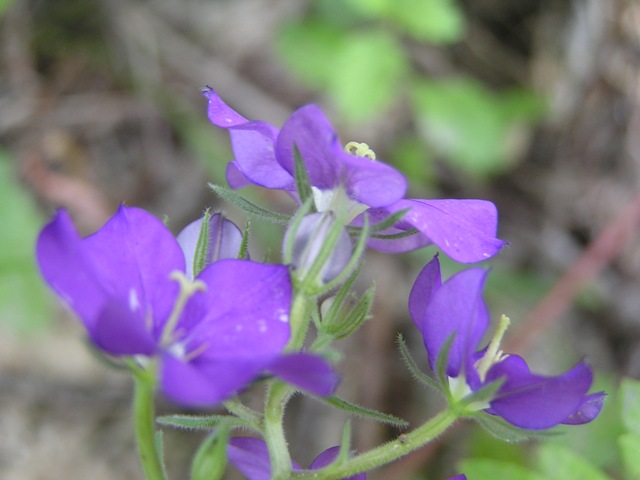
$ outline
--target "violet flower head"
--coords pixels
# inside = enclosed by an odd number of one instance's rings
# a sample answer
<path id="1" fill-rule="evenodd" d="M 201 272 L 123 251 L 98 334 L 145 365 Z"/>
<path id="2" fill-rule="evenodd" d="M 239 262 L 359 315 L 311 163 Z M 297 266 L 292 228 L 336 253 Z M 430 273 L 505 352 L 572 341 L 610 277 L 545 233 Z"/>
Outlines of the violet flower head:
<path id="1" fill-rule="evenodd" d="M 442 284 L 438 259 L 434 258 L 418 275 L 409 297 L 409 308 L 412 319 L 422 334 L 430 366 L 435 370 L 437 361 L 448 339 L 453 336 L 446 364 L 446 371 L 453 394 L 477 391 L 484 386 L 496 380 L 504 381 L 484 410 L 488 413 L 499 416 L 517 427 L 534 430 L 546 429 L 561 424 L 580 424 L 592 421 L 600 412 L 606 395 L 602 392 L 588 394 L 592 381 L 592 370 L 583 360 L 566 373 L 558 376 L 544 376 L 532 373 L 523 359 L 516 355 L 505 355 L 498 348 L 500 339 L 509 321 L 504 316 L 496 336 L 487 347 L 480 349 L 479 345 L 489 326 L 489 313 L 482 297 L 483 286 L 488 272 L 484 269 L 474 268 L 461 271 Z"/>
<path id="2" fill-rule="evenodd" d="M 85 238 L 79 236 L 67 212 L 61 209 L 39 235 L 37 246 L 37 259 L 43 276 L 52 288 L 80 318 L 94 344 L 109 355 L 146 358 L 143 363 L 158 360 L 161 389 L 171 400 L 190 406 L 214 405 L 235 394 L 264 372 L 271 372 L 312 391 L 325 395 L 333 392 L 337 379 L 329 365 L 321 359 L 303 354 L 281 355 L 290 335 L 289 314 L 292 291 L 288 268 L 281 265 L 269 265 L 243 260 L 226 259 L 213 262 L 192 280 L 187 278 L 184 254 L 175 238 L 160 221 L 142 209 L 123 207 L 97 232 Z"/>
<path id="3" fill-rule="evenodd" d="M 269 480 L 271 477 L 271 466 L 268 448 L 265 442 L 261 439 L 253 437 L 233 437 L 229 442 L 227 449 L 227 454 L 229 461 L 235 465 L 249 480 Z M 315 458 L 310 466 L 310 470 L 316 470 L 330 465 L 339 456 L 340 446 L 334 446 L 324 451 Z M 341 480 L 366 480 L 366 473 L 360 473 Z M 293 471 L 302 471 L 303 469 L 293 461 L 292 466 Z"/>
<path id="4" fill-rule="evenodd" d="M 252 184 L 268 188 L 295 192 L 295 149 L 298 149 L 312 187 L 316 208 L 320 212 L 341 207 L 347 212 L 348 221 L 361 226 L 363 212 L 369 215 L 372 223 L 379 223 L 388 216 L 403 210 L 408 210 L 407 214 L 393 226 L 378 233 L 388 238 L 370 238 L 369 247 L 389 253 L 405 252 L 434 244 L 454 260 L 465 263 L 483 261 L 495 255 L 506 243 L 496 237 L 497 225 L 497 212 L 493 203 L 481 200 L 442 200 L 404 199 L 408 183 L 403 175 L 390 166 L 375 159 L 375 155 L 366 144 L 351 142 L 342 148 L 335 131 L 322 111 L 315 105 L 302 106 L 289 117 L 280 130 L 265 122 L 248 120 L 229 107 L 212 88 L 208 87 L 202 91 L 208 102 L 208 117 L 213 124 L 229 131 L 235 159 L 227 167 L 227 180 L 232 188 L 239 188 Z"/>

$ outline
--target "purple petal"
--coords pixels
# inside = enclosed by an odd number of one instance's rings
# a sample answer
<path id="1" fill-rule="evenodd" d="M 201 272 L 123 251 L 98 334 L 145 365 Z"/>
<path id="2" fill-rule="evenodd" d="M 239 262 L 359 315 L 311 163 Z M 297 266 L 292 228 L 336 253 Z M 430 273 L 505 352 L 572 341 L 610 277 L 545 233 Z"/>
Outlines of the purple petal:
<path id="1" fill-rule="evenodd" d="M 43 275 L 53 288 L 79 314 L 93 339 L 96 323 L 101 314 L 101 328 L 111 329 L 102 323 L 115 317 L 110 314 L 102 314 L 118 308 L 124 316 L 125 310 L 118 306 L 108 306 L 112 301 L 128 305 L 129 321 L 144 323 L 131 328 L 139 332 L 146 327 L 154 336 L 159 333 L 171 310 L 178 291 L 178 285 L 168 277 L 173 270 L 184 271 L 184 257 L 175 239 L 162 223 L 145 211 L 122 206 L 114 216 L 99 231 L 84 239 L 79 238 L 67 213 L 62 210 L 43 231 L 38 241 L 37 254 Z"/>
<path id="2" fill-rule="evenodd" d="M 206 285 L 206 291 L 195 293 L 186 306 L 177 330 L 185 332 L 184 341 L 188 352 L 207 347 L 207 355 L 228 359 L 260 357 L 275 359 L 279 355 L 289 339 L 290 333 L 289 318 L 292 290 L 288 267 L 281 265 L 268 265 L 245 260 L 224 259 L 211 264 L 201 272 L 197 279 Z"/>
<path id="3" fill-rule="evenodd" d="M 271 473 L 271 467 L 268 449 L 266 443 L 261 439 L 250 437 L 233 437 L 229 442 L 227 449 L 227 455 L 229 460 L 250 480 L 269 480 Z M 298 471 L 302 469 L 294 462 L 292 462 L 292 467 L 294 471 Z"/>
<path id="4" fill-rule="evenodd" d="M 251 180 L 244 174 L 238 165 L 235 161 L 232 161 L 227 164 L 226 174 L 226 178 L 229 185 L 233 189 L 238 189 L 252 184 Z"/>
<path id="5" fill-rule="evenodd" d="M 147 327 L 145 320 L 145 313 L 140 309 L 132 310 L 130 301 L 109 300 L 97 318 L 92 334 L 92 338 L 98 347 L 113 355 L 142 355 L 151 356 L 156 352 L 157 348 L 156 340 Z"/>
<path id="6" fill-rule="evenodd" d="M 67 211 L 59 210 L 51 222 L 44 227 L 37 240 L 36 251 L 37 260 L 43 277 L 60 298 L 78 315 L 89 331 L 93 330 L 96 321 L 108 298 L 108 294 L 104 286 L 94 272 L 85 252 L 83 243 L 77 232 Z"/>
<path id="7" fill-rule="evenodd" d="M 388 205 L 402 198 L 406 190 L 406 180 L 399 172 L 384 163 L 348 154 L 340 144 L 336 133 L 322 111 L 315 105 L 307 105 L 294 112 L 284 124 L 278 136 L 276 144 L 276 157 L 282 166 L 293 176 L 295 169 L 294 146 L 297 146 L 307 171 L 311 185 L 321 190 L 332 189 L 340 184 L 344 185 L 350 198 L 366 205 L 374 207 Z"/>
<path id="8" fill-rule="evenodd" d="M 86 251 L 90 257 L 96 276 L 108 289 L 113 298 L 127 298 L 132 311 L 141 308 L 152 321 L 154 335 L 159 335 L 173 308 L 179 289 L 178 283 L 170 279 L 170 272 L 175 271 L 185 272 L 185 261 L 184 256 L 175 238 L 162 222 L 147 212 L 137 208 L 121 206 L 116 214 L 98 231 L 84 240 Z"/>
<path id="9" fill-rule="evenodd" d="M 489 382 L 506 376 L 506 381 L 501 387 L 496 398 L 491 403 L 491 411 L 518 427 L 537 430 L 550 428 L 563 422 L 578 412 L 585 404 L 585 396 L 592 383 L 592 372 L 588 365 L 583 362 L 578 363 L 574 368 L 562 375 L 549 377 L 532 374 L 524 360 L 520 356 L 512 355 L 495 365 L 488 371 L 486 381 Z"/>
<path id="10" fill-rule="evenodd" d="M 431 300 L 433 293 L 441 286 L 441 278 L 440 265 L 437 256 L 434 256 L 432 260 L 422 269 L 415 281 L 411 290 L 408 303 L 410 315 L 416 325 L 420 324 L 425 314 L 427 307 Z"/>
<path id="11" fill-rule="evenodd" d="M 263 440 L 252 437 L 233 437 L 229 442 L 227 449 L 227 455 L 230 462 L 233 463 L 248 480 L 269 480 L 271 475 L 271 467 L 269 454 L 267 446 Z"/>
<path id="12" fill-rule="evenodd" d="M 293 176 L 288 172 L 277 162 L 274 150 L 275 140 L 278 134 L 278 130 L 266 122 L 254 121 L 229 129 L 236 165 L 239 169 L 252 183 L 266 188 L 275 189 L 293 190 L 295 188 Z"/>
<path id="13" fill-rule="evenodd" d="M 328 362 L 320 357 L 313 355 L 302 353 L 296 353 L 280 357 L 268 368 L 272 373 L 282 379 L 304 390 L 320 396 L 327 396 L 334 393 L 340 381 L 340 377 Z"/>
<path id="14" fill-rule="evenodd" d="M 340 450 L 340 446 L 335 446 L 329 448 L 316 457 L 311 464 L 310 469 L 315 470 L 328 466 L 338 457 Z M 361 473 L 350 477 L 346 477 L 341 480 L 366 480 L 366 473 Z"/>
<path id="15" fill-rule="evenodd" d="M 592 421 L 598 416 L 604 404 L 606 397 L 606 393 L 602 392 L 596 392 L 598 393 L 591 394 L 584 397 L 581 404 L 575 411 L 562 421 L 563 424 L 574 425 L 584 424 Z"/>
<path id="16" fill-rule="evenodd" d="M 229 130 L 235 161 L 232 166 L 227 172 L 227 178 L 232 188 L 239 188 L 246 185 L 246 181 L 266 188 L 290 190 L 294 189 L 293 177 L 277 162 L 274 150 L 275 140 L 278 134 L 278 129 L 268 123 L 259 121 L 249 121 L 227 105 L 212 88 L 208 87 L 203 90 L 204 97 L 208 98 L 208 112 L 209 120 L 215 125 Z"/>
<path id="17" fill-rule="evenodd" d="M 205 266 L 210 264 L 218 260 L 228 258 L 237 258 L 242 244 L 242 233 L 238 227 L 231 221 L 227 219 L 219 212 L 210 216 L 208 224 L 209 244 L 205 262 Z M 188 278 L 193 279 L 193 267 L 195 254 L 204 216 L 186 226 L 177 236 L 177 240 L 184 254 L 186 262 L 186 273 Z"/>
<path id="18" fill-rule="evenodd" d="M 486 331 L 489 323 L 489 315 L 482 297 L 482 291 L 487 274 L 486 270 L 476 268 L 461 271 L 440 286 L 432 295 L 422 317 L 418 316 L 414 319 L 423 336 L 424 344 L 427 350 L 430 366 L 434 368 L 441 349 L 448 338 L 453 334 L 455 335 L 449 354 L 446 373 L 451 377 L 457 377 L 463 366 L 471 359 L 476 348 Z"/>
<path id="19" fill-rule="evenodd" d="M 208 116 L 210 121 L 216 126 L 224 128 L 229 128 L 234 126 L 243 124 L 248 122 L 248 120 L 229 107 L 212 88 L 207 86 L 203 89 L 202 93 L 208 100 Z"/>
<path id="20" fill-rule="evenodd" d="M 447 480 L 467 480 L 467 479 L 466 475 L 462 474 L 454 477 L 451 477 Z"/>
<path id="21" fill-rule="evenodd" d="M 163 355 L 162 361 L 161 378 L 162 389 L 167 398 L 178 404 L 194 407 L 206 407 L 215 405 L 233 396 L 246 387 L 260 374 L 271 360 L 259 357 L 247 358 L 237 358 L 213 357 L 203 354 L 190 361 L 177 357 L 172 352 L 168 352 Z"/>
<path id="22" fill-rule="evenodd" d="M 507 243 L 496 238 L 497 222 L 497 212 L 494 204 L 488 201 L 478 200 L 436 200 L 411 199 L 399 201 L 385 208 L 370 211 L 374 221 L 404 209 L 410 210 L 395 227 L 380 233 L 387 234 L 397 233 L 415 228 L 419 233 L 411 236 L 393 240 L 369 239 L 369 246 L 380 251 L 395 253 L 410 251 L 433 243 L 451 258 L 462 263 L 471 263 L 483 261 L 495 255 Z"/>

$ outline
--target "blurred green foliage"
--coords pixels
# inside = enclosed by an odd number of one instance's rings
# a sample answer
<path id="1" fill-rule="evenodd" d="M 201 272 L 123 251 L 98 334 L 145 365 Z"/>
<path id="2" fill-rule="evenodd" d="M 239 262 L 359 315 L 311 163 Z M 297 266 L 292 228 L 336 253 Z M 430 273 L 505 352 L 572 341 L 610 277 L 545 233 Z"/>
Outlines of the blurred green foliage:
<path id="1" fill-rule="evenodd" d="M 3 225 L 0 237 L 0 322 L 9 326 L 22 333 L 29 333 L 40 330 L 49 323 L 50 298 L 41 279 L 35 264 L 34 247 L 36 238 L 43 221 L 29 195 L 20 187 L 15 178 L 8 154 L 0 149 L 0 216 Z"/>
<path id="2" fill-rule="evenodd" d="M 0 0 L 0 17 L 4 14 L 7 9 L 13 5 L 16 1 L 17 0 Z"/>
<path id="3" fill-rule="evenodd" d="M 422 153 L 411 162 L 407 160 L 407 147 L 389 146 L 388 151 L 399 150 L 403 159 L 395 164 L 416 180 L 429 184 L 433 179 L 428 161 L 437 155 L 474 177 L 483 177 L 504 171 L 513 165 L 522 127 L 537 121 L 545 111 L 539 97 L 521 87 L 494 93 L 477 80 L 461 73 L 445 78 L 428 78 L 417 68 L 409 51 L 412 43 L 430 44 L 430 48 L 444 48 L 453 43 L 463 41 L 465 36 L 465 21 L 461 10 L 453 0 L 350 0 L 343 2 L 316 0 L 306 16 L 291 20 L 282 28 L 278 41 L 278 49 L 284 62 L 296 78 L 309 87 L 324 93 L 346 120 L 355 123 L 381 117 L 394 105 L 410 102 L 415 130 L 404 135 L 398 144 L 408 143 L 415 152 L 416 139 L 420 142 Z"/>

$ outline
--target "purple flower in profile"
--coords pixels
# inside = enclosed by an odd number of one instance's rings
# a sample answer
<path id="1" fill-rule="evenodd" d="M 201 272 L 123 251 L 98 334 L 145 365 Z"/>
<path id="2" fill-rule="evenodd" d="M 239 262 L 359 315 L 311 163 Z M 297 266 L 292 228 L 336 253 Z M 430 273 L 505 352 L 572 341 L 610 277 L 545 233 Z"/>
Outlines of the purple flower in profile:
<path id="1" fill-rule="evenodd" d="M 592 371 L 585 362 L 580 362 L 573 368 L 560 376 L 543 376 L 532 373 L 523 359 L 516 355 L 507 355 L 498 350 L 500 336 L 504 333 L 508 320 L 505 316 L 497 336 L 484 350 L 478 348 L 489 326 L 489 314 L 482 297 L 482 291 L 487 274 L 487 270 L 475 268 L 461 271 L 442 284 L 438 260 L 436 256 L 420 273 L 410 293 L 409 308 L 412 319 L 422 334 L 431 368 L 435 370 L 437 361 L 447 340 L 453 336 L 447 359 L 445 374 L 449 377 L 452 393 L 475 391 L 496 380 L 504 381 L 492 400 L 486 406 L 485 411 L 498 416 L 517 427 L 534 430 L 550 428 L 559 424 L 580 424 L 590 422 L 600 413 L 605 396 L 603 392 L 588 394 L 592 381 Z"/>
<path id="2" fill-rule="evenodd" d="M 317 210 L 322 211 L 330 209 L 338 202 L 347 201 L 350 220 L 355 219 L 354 226 L 363 223 L 359 215 L 366 212 L 375 224 L 392 214 L 407 209 L 408 213 L 397 223 L 379 234 L 392 235 L 416 231 L 413 235 L 396 235 L 388 239 L 371 238 L 368 245 L 377 250 L 395 253 L 408 251 L 434 244 L 452 258 L 463 263 L 472 263 L 492 258 L 506 243 L 496 238 L 497 224 L 497 212 L 493 203 L 481 200 L 443 200 L 403 199 L 407 186 L 405 177 L 388 165 L 375 160 L 375 154 L 364 144 L 349 143 L 346 151 L 339 142 L 337 134 L 321 110 L 315 105 L 307 105 L 295 111 L 288 119 L 280 130 L 264 121 L 249 121 L 225 104 L 214 90 L 208 87 L 203 92 L 208 101 L 208 117 L 213 124 L 229 131 L 235 159 L 227 167 L 227 180 L 233 189 L 253 184 L 268 188 L 295 192 L 295 147 L 299 150 L 311 184 Z"/>
<path id="3" fill-rule="evenodd" d="M 229 442 L 227 449 L 227 455 L 229 460 L 250 480 L 269 480 L 271 477 L 271 467 L 269 453 L 266 443 L 261 439 L 253 437 L 234 437 Z M 324 451 L 315 458 L 310 466 L 310 470 L 316 470 L 330 465 L 339 455 L 340 448 L 337 445 Z M 366 480 L 366 473 L 361 473 L 342 479 L 345 480 Z M 293 471 L 299 471 L 304 470 L 297 464 L 292 461 L 292 467 Z"/>
<path id="4" fill-rule="evenodd" d="M 303 354 L 281 355 L 290 335 L 289 316 L 292 290 L 287 266 L 226 259 L 213 262 L 191 281 L 185 272 L 185 255 L 174 237 L 160 221 L 143 210 L 123 206 L 98 232 L 85 238 L 79 236 L 67 212 L 61 209 L 39 235 L 37 246 L 37 259 L 43 276 L 52 288 L 78 315 L 95 345 L 110 355 L 134 357 L 144 363 L 156 358 L 159 362 L 159 376 L 162 389 L 171 400 L 190 406 L 212 405 L 229 398 L 263 373 L 270 372 L 315 393 L 329 395 L 336 386 L 336 377 L 328 364 L 319 358 Z"/>

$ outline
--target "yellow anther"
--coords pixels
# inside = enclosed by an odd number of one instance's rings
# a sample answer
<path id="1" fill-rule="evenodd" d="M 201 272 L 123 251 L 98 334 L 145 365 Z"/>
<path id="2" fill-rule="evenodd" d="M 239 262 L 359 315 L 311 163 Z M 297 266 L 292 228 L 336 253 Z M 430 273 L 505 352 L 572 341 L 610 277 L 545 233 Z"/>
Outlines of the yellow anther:
<path id="1" fill-rule="evenodd" d="M 359 157 L 367 157 L 371 159 L 371 160 L 375 160 L 376 158 L 375 152 L 369 148 L 368 144 L 364 143 L 353 142 L 349 142 L 344 147 L 346 152 Z"/>

